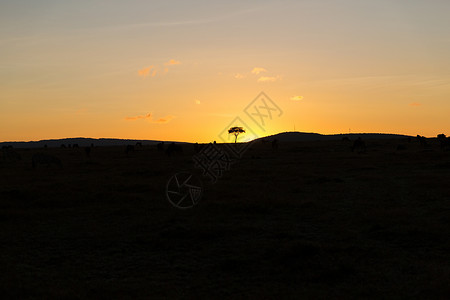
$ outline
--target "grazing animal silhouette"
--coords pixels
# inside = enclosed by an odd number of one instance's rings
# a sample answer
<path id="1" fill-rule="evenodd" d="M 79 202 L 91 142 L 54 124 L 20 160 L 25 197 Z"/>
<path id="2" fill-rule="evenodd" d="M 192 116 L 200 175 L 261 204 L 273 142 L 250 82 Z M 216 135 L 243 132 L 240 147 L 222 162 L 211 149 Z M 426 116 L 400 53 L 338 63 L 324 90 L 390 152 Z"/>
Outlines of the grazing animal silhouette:
<path id="1" fill-rule="evenodd" d="M 364 153 L 366 150 L 366 146 L 365 142 L 360 138 L 362 137 L 357 137 L 359 138 L 355 140 L 351 148 L 352 152 L 356 151 L 355 150 L 359 153 Z"/>
<path id="2" fill-rule="evenodd" d="M 420 145 L 424 148 L 428 148 L 430 146 L 428 142 L 426 137 L 418 135 L 417 134 L 417 138 L 419 141 Z"/>
<path id="3" fill-rule="evenodd" d="M 437 137 L 440 143 L 440 145 L 441 149 L 446 151 L 450 150 L 450 137 L 446 137 L 446 135 L 444 134 L 439 134 Z"/>
<path id="4" fill-rule="evenodd" d="M 37 153 L 32 156 L 32 165 L 33 169 L 37 168 L 39 164 L 44 164 L 48 167 L 51 165 L 55 165 L 61 168 L 62 168 L 62 164 L 60 159 L 52 155 L 41 153 Z"/>
<path id="5" fill-rule="evenodd" d="M 180 145 L 176 145 L 173 141 L 167 148 L 166 150 L 166 154 L 169 156 L 173 155 L 171 154 L 174 153 L 182 153 L 183 151 L 181 146 Z"/>
<path id="6" fill-rule="evenodd" d="M 78 144 L 74 144 L 73 143 L 72 148 L 79 148 L 79 145 Z"/>
<path id="7" fill-rule="evenodd" d="M 134 146 L 141 148 L 143 146 L 141 142 L 136 142 L 136 145 Z"/>

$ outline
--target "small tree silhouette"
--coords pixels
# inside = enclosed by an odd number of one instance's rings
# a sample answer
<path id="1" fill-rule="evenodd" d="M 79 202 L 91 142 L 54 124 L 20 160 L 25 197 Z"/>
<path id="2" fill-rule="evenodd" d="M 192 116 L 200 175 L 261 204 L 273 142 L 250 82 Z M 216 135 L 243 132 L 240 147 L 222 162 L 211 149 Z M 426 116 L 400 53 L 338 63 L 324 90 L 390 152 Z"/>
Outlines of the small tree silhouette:
<path id="1" fill-rule="evenodd" d="M 241 127 L 233 127 L 228 130 L 229 135 L 230 134 L 234 134 L 235 136 L 235 143 L 237 142 L 237 138 L 239 134 L 244 133 L 245 133 L 245 130 Z"/>

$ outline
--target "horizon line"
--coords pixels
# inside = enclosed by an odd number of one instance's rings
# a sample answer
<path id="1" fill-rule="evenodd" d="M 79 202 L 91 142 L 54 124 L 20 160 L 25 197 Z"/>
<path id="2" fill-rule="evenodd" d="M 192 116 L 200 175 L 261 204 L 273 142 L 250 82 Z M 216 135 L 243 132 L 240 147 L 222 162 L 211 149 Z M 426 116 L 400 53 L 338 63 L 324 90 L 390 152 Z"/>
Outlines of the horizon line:
<path id="1" fill-rule="evenodd" d="M 165 140 L 153 139 L 131 138 L 104 137 L 99 138 L 97 137 L 64 137 L 62 138 L 51 138 L 35 140 L 31 140 L 25 141 L 26 140 L 5 141 L 1 141 L 0 143 L 27 143 L 47 141 L 55 141 L 67 139 L 87 139 L 100 140 L 104 139 L 117 140 L 142 141 L 165 142 L 191 143 L 195 143 L 196 142 L 181 141 Z M 265 136 L 258 137 L 252 140 L 246 141 L 249 142 L 262 138 L 265 138 L 273 136 L 284 133 L 293 133 L 314 134 L 326 136 L 341 135 L 358 135 L 358 134 L 362 135 L 366 134 L 383 135 L 394 135 L 412 137 L 417 137 L 413 135 L 398 133 L 366 132 L 344 133 L 325 133 L 327 134 L 314 132 L 292 131 L 285 131 Z M 425 136 L 427 138 L 434 138 L 435 136 L 431 137 Z"/>

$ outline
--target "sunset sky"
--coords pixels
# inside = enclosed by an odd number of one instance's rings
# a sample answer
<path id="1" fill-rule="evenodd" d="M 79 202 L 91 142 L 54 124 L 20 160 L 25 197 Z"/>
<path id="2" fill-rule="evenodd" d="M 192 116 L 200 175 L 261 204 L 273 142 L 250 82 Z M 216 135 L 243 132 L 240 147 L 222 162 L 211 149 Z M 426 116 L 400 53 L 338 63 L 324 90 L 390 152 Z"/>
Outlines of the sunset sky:
<path id="1" fill-rule="evenodd" d="M 434 136 L 440 133 L 450 134 L 450 0 L 374 0 L 220 1 L 78 0 L 0 0 L 0 141 L 23 141 L 68 137 L 123 138 L 209 142 L 218 139 L 218 135 L 238 116 L 258 136 L 293 130 L 322 133 L 371 132 Z M 281 116 L 275 114 L 262 130 L 250 121 L 243 110 L 263 91 L 282 111 Z"/>

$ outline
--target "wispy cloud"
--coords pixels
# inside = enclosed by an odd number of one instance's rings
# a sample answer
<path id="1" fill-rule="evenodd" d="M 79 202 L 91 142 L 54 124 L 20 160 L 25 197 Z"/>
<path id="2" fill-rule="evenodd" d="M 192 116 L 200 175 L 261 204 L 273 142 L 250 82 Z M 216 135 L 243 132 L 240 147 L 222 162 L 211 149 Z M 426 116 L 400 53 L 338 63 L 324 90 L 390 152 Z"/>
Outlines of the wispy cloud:
<path id="1" fill-rule="evenodd" d="M 125 117 L 125 120 L 131 121 L 143 119 L 151 119 L 152 116 L 150 112 L 149 114 L 145 115 L 141 115 L 132 117 Z"/>
<path id="2" fill-rule="evenodd" d="M 174 118 L 176 117 L 172 115 L 169 115 L 162 118 L 156 119 L 158 120 L 153 120 L 152 115 L 152 113 L 150 113 L 146 115 L 141 115 L 130 117 L 125 117 L 126 122 L 127 121 L 146 120 L 151 123 L 159 124 L 163 124 L 167 123 Z"/>
<path id="3" fill-rule="evenodd" d="M 154 121 L 152 121 L 152 123 L 163 124 L 170 122 L 175 116 L 169 115 L 168 116 L 161 118 L 158 119 Z"/>
<path id="4" fill-rule="evenodd" d="M 303 99 L 305 97 L 301 96 L 292 96 L 290 99 L 290 100 L 295 101 L 299 101 Z"/>
<path id="5" fill-rule="evenodd" d="M 253 74 L 257 75 L 263 72 L 267 72 L 268 71 L 264 68 L 260 67 L 254 67 L 252 71 L 250 72 Z"/>
<path id="6" fill-rule="evenodd" d="M 163 65 L 168 66 L 177 65 L 181 64 L 181 62 L 174 59 L 171 59 Z"/>
<path id="7" fill-rule="evenodd" d="M 236 73 L 232 75 L 234 78 L 239 80 L 245 78 L 254 78 L 256 77 L 258 82 L 272 82 L 276 81 L 281 80 L 281 76 L 280 75 L 274 76 L 262 76 L 262 73 L 270 72 L 268 70 L 262 67 L 254 67 L 250 72 L 242 73 Z M 266 74 L 269 75 L 271 74 Z"/>
<path id="8" fill-rule="evenodd" d="M 182 63 L 179 61 L 174 59 L 170 59 L 170 60 L 161 65 L 151 65 L 142 69 L 138 70 L 138 75 L 141 77 L 146 77 L 150 76 L 151 77 L 155 77 L 158 73 L 158 75 L 161 74 L 166 75 L 169 71 L 169 67 L 177 65 L 179 65 Z"/>
<path id="9" fill-rule="evenodd" d="M 144 68 L 140 70 L 138 70 L 138 75 L 142 77 L 146 77 L 150 75 L 152 77 L 154 77 L 156 74 L 156 70 L 154 66 L 152 64 L 151 66 Z"/>
<path id="10" fill-rule="evenodd" d="M 273 82 L 278 80 L 281 78 L 278 76 L 262 76 L 258 78 L 258 82 Z"/>
<path id="11" fill-rule="evenodd" d="M 408 106 L 417 107 L 422 105 L 422 104 L 417 102 L 413 102 L 408 104 L 410 105 Z"/>

